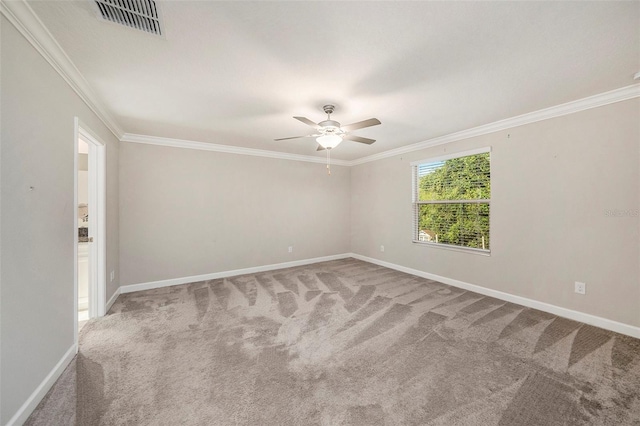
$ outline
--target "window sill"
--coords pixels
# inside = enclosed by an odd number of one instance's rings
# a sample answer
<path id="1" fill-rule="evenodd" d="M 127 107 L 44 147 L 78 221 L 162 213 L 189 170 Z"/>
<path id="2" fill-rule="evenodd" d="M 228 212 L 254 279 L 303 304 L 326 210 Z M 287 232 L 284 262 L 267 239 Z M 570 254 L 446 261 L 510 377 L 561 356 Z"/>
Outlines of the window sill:
<path id="1" fill-rule="evenodd" d="M 472 248 L 468 247 L 456 246 L 447 244 L 419 241 L 413 240 L 412 242 L 417 245 L 430 247 L 434 248 L 461 252 L 478 255 L 485 256 L 491 256 L 491 250 Z"/>

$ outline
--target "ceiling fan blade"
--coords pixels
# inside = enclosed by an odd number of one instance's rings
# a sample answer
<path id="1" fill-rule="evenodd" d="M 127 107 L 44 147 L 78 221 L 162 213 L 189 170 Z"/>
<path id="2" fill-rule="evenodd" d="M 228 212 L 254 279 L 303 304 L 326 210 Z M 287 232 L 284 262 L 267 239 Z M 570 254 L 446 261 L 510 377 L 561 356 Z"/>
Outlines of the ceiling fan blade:
<path id="1" fill-rule="evenodd" d="M 318 145 L 317 150 L 315 151 L 320 151 L 325 150 L 324 146 L 323 148 L 322 145 Z"/>
<path id="2" fill-rule="evenodd" d="M 375 140 L 373 139 L 366 138 L 353 135 L 344 135 L 342 139 L 358 142 L 367 144 L 371 144 L 375 142 Z"/>
<path id="3" fill-rule="evenodd" d="M 316 129 L 318 129 L 321 127 L 316 123 L 315 123 L 307 118 L 305 117 L 292 117 Z"/>
<path id="4" fill-rule="evenodd" d="M 318 136 L 316 135 L 303 135 L 305 136 L 301 136 L 291 137 L 283 138 L 273 139 L 276 141 L 288 140 L 293 139 L 304 138 Z"/>
<path id="5" fill-rule="evenodd" d="M 381 124 L 379 120 L 375 118 L 370 119 L 358 122 L 343 126 L 341 126 L 341 129 L 347 131 L 347 132 L 352 131 L 358 129 L 369 127 Z"/>

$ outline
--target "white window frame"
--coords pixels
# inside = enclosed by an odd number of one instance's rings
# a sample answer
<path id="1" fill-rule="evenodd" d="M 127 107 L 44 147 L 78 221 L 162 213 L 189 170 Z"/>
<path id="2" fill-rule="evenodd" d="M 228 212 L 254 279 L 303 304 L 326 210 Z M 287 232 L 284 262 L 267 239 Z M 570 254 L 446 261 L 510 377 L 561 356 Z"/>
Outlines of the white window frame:
<path id="1" fill-rule="evenodd" d="M 425 204 L 473 203 L 491 204 L 491 199 L 453 200 L 445 200 L 419 201 L 419 188 L 418 167 L 423 164 L 437 162 L 474 155 L 486 153 L 491 153 L 491 147 L 484 147 L 476 149 L 453 153 L 441 156 L 428 158 L 410 163 L 412 170 L 412 207 L 413 211 L 412 220 L 412 242 L 416 244 L 421 245 L 449 250 L 485 255 L 489 256 L 491 252 L 490 248 L 486 249 L 470 247 L 419 240 L 419 206 Z M 491 225 L 488 232 L 491 233 Z"/>

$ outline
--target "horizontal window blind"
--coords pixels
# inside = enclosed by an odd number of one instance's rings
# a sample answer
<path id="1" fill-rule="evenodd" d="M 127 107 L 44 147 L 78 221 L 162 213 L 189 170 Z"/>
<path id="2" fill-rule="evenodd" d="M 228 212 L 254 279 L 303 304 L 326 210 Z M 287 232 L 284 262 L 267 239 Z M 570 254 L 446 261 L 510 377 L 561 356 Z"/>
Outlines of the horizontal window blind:
<path id="1" fill-rule="evenodd" d="M 450 155 L 445 159 L 440 158 L 435 161 L 427 161 L 413 163 L 413 241 L 441 245 L 447 245 L 485 251 L 490 251 L 490 200 L 491 196 L 490 177 L 490 155 L 489 148 L 456 155 Z"/>

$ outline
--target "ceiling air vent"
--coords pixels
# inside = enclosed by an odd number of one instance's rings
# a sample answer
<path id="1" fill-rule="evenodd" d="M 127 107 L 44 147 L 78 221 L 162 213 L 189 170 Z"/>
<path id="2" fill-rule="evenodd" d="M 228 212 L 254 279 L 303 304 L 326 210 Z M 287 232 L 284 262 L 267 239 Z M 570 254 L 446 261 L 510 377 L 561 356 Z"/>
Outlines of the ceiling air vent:
<path id="1" fill-rule="evenodd" d="M 162 36 L 160 15 L 158 6 L 154 0 L 95 0 L 99 15 L 102 19 L 153 34 Z"/>

